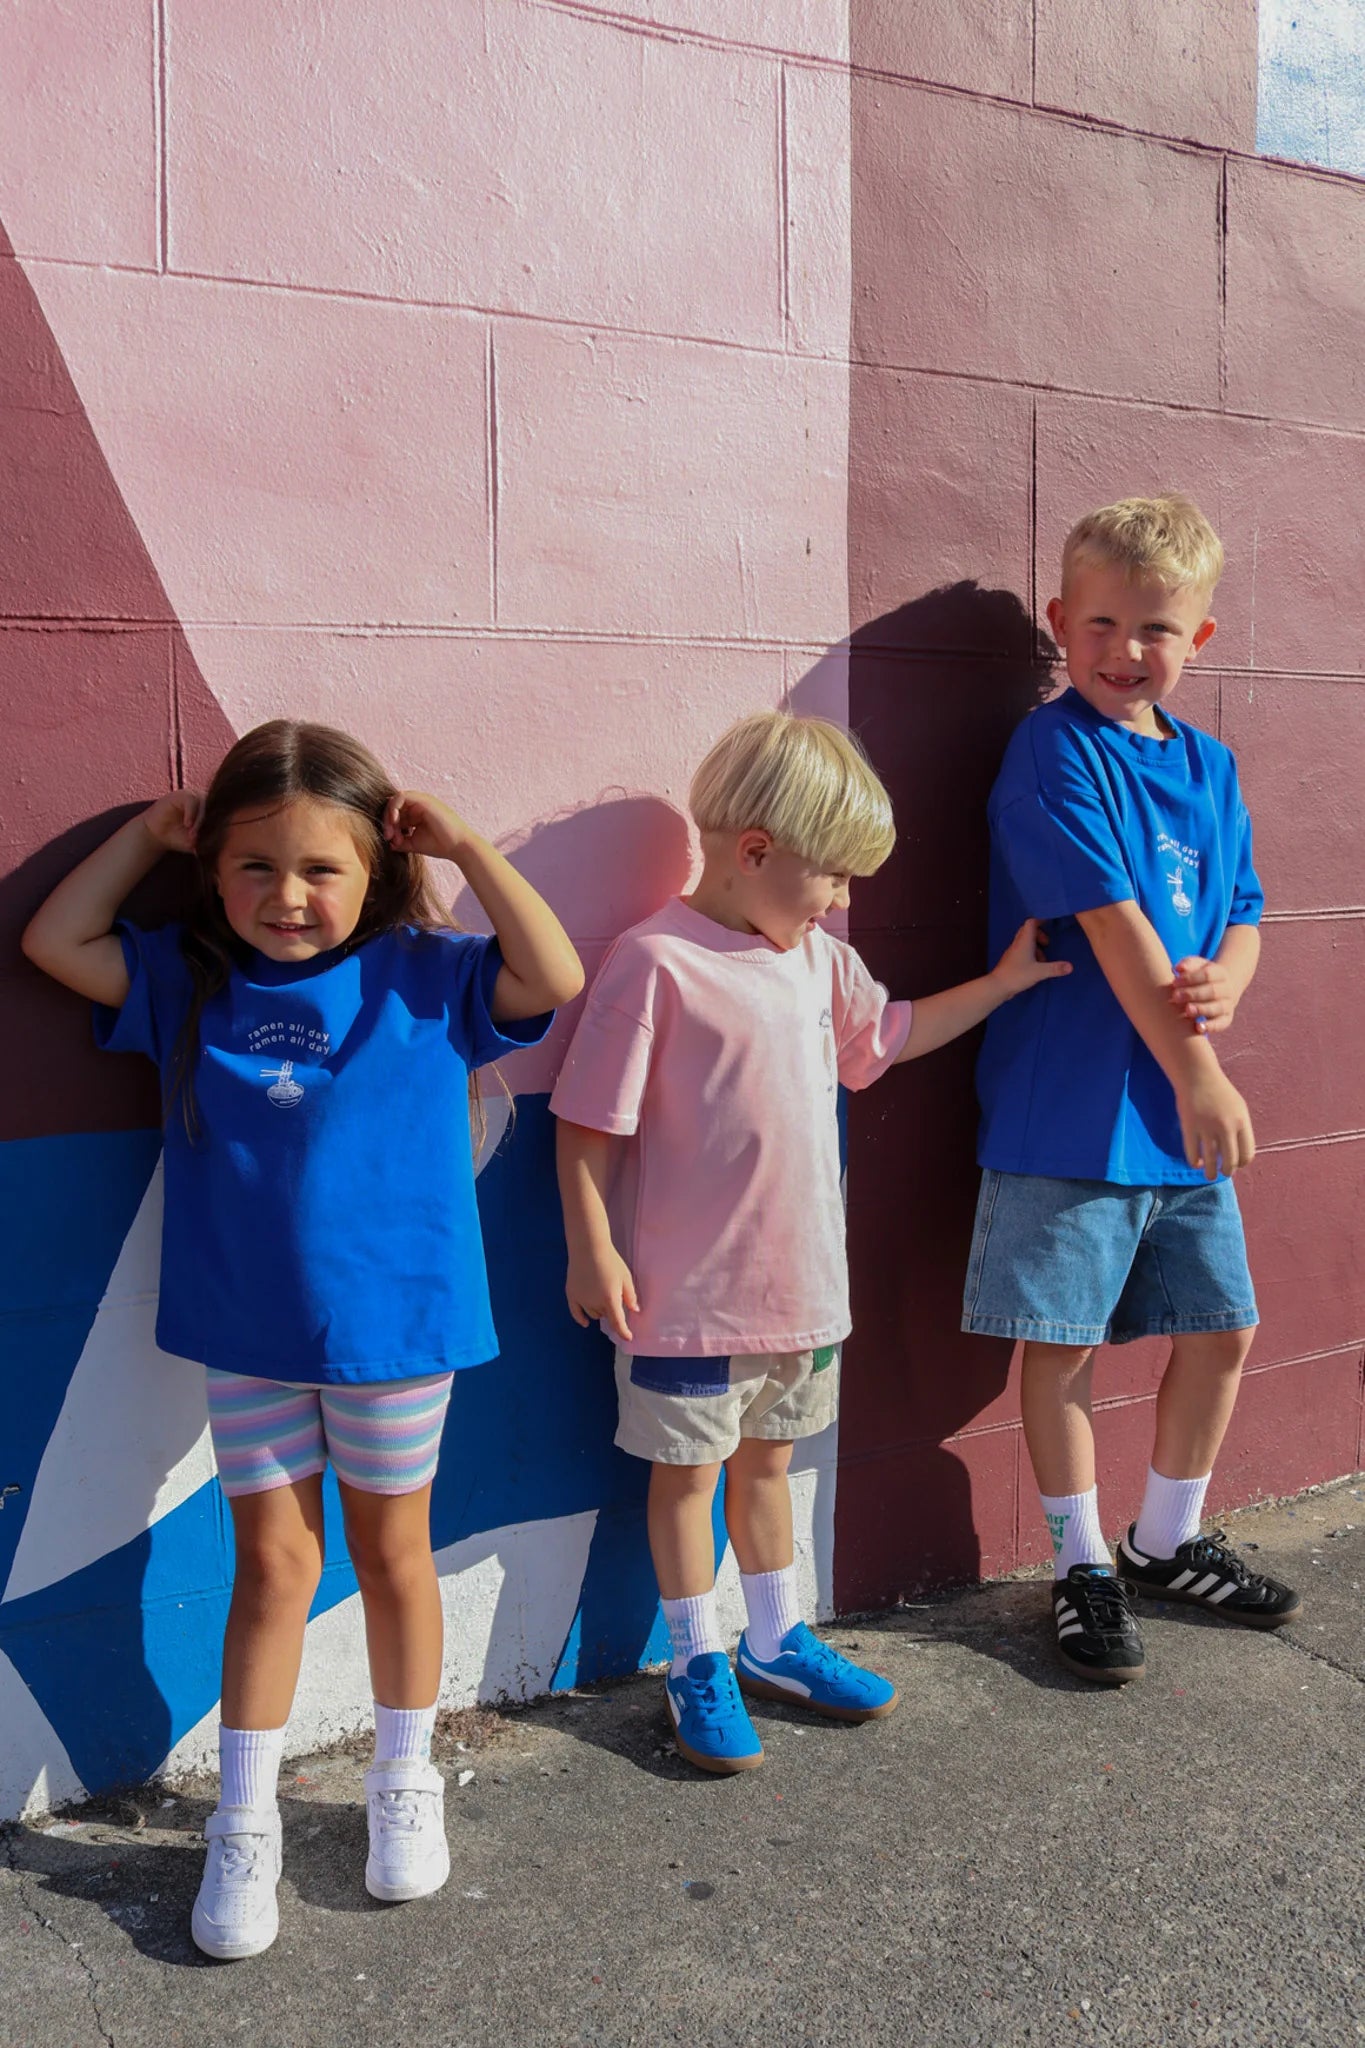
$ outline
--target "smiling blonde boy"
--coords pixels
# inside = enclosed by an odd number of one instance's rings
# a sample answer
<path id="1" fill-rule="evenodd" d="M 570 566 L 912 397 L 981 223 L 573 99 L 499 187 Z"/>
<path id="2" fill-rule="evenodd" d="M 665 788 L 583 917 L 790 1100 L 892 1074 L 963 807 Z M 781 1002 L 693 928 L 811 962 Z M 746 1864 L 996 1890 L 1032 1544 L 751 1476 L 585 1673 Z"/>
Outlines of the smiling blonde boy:
<path id="1" fill-rule="evenodd" d="M 1295 1619 L 1300 1601 L 1288 1588 L 1251 1573 L 1220 1536 L 1200 1536 L 1202 1505 L 1258 1318 L 1232 1176 L 1255 1152 L 1249 1108 L 1221 1068 L 1212 1039 L 1229 1027 L 1257 964 L 1262 896 L 1233 755 L 1214 738 L 1172 716 L 1167 699 L 1216 629 L 1209 605 L 1224 561 L 1217 535 L 1188 498 L 1128 499 L 1082 518 L 1064 544 L 1061 593 L 1047 611 L 1072 687 L 1030 715 L 1014 733 L 990 800 L 992 932 L 1012 930 L 1025 915 L 1047 922 L 1051 957 L 1075 969 L 1064 991 L 1042 986 L 991 1019 L 978 1069 L 983 1177 L 964 1299 L 964 1329 L 1023 1340 L 1022 1420 L 1055 1552 L 1053 1609 L 1059 1657 L 1084 1678 L 1115 1684 L 1143 1675 L 1146 1659 L 1126 1589 L 1194 1602 L 1229 1620 L 1267 1629 Z M 1152 1335 L 1172 1340 L 1157 1400 L 1155 1443 L 1140 1515 L 1120 1544 L 1118 1578 L 1098 1520 L 1090 1378 L 1095 1347 Z"/>
<path id="2" fill-rule="evenodd" d="M 617 1341 L 618 1446 L 651 1463 L 648 1532 L 674 1653 L 665 1691 L 680 1754 L 713 1773 L 750 1769 L 763 1759 L 717 1627 L 712 1501 L 724 1465 L 726 1523 L 739 1565 L 748 1619 L 737 1653 L 739 1688 L 855 1722 L 890 1712 L 896 1688 L 819 1640 L 799 1616 L 788 1469 L 795 1440 L 825 1429 L 837 1412 L 839 1344 L 850 1328 L 837 1117 L 838 1087 L 865 1088 L 895 1062 L 925 1054 L 969 1029 L 1017 992 L 1068 970 L 1038 959 L 1033 924 L 1014 934 L 992 974 L 914 1003 L 890 1001 L 853 948 L 822 929 L 825 916 L 848 907 L 851 877 L 875 872 L 895 843 L 889 798 L 853 738 L 829 721 L 768 711 L 742 721 L 720 739 L 699 768 L 689 796 L 705 860 L 698 885 L 617 939 L 596 979 L 553 1096 L 569 1259 L 566 1296 L 580 1324 L 595 1316 Z"/>

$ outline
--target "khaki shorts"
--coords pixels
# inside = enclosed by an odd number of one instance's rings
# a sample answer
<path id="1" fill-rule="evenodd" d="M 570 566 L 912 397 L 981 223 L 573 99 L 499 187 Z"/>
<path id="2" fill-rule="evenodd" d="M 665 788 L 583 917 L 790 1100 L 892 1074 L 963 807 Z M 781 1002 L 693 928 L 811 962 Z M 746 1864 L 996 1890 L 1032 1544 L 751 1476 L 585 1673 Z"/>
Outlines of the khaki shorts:
<path id="1" fill-rule="evenodd" d="M 812 1352 L 707 1358 L 636 1357 L 616 1350 L 619 1415 L 615 1444 L 629 1453 L 652 1462 L 680 1465 L 708 1465 L 726 1461 L 744 1438 L 789 1441 L 817 1434 L 833 1422 L 838 1409 L 839 1349 L 833 1346 Z"/>

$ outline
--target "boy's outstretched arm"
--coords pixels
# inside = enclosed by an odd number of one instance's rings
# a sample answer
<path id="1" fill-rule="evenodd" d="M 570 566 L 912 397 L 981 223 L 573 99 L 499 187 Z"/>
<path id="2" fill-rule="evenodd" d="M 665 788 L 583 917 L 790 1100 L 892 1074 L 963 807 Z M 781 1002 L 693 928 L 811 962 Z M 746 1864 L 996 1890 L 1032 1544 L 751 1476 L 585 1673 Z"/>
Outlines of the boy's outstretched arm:
<path id="1" fill-rule="evenodd" d="M 1046 980 L 1070 974 L 1070 963 L 1046 961 L 1039 951 L 1047 942 L 1037 920 L 1027 919 L 996 966 L 985 976 L 914 1001 L 910 1033 L 895 1063 L 917 1058 L 940 1048 L 974 1027 L 1009 999 Z"/>
<path id="2" fill-rule="evenodd" d="M 1077 918 L 1119 1003 L 1174 1088 L 1188 1164 L 1202 1168 L 1209 1181 L 1216 1178 L 1220 1169 L 1230 1174 L 1254 1158 L 1254 1138 L 1248 1105 L 1223 1072 L 1209 1040 L 1170 1000 L 1175 973 L 1153 925 L 1134 900 L 1127 900 L 1080 913 Z"/>
<path id="3" fill-rule="evenodd" d="M 640 1309 L 632 1274 L 613 1244 L 606 1203 L 612 1137 L 607 1133 L 559 1118 L 557 1133 L 557 1167 L 568 1253 L 566 1296 L 573 1319 L 585 1328 L 591 1319 L 600 1319 L 614 1338 L 629 1342 L 632 1335 L 626 1314 Z"/>
<path id="4" fill-rule="evenodd" d="M 1206 1032 L 1220 1032 L 1230 1027 L 1238 1004 L 1255 974 L 1260 955 L 1260 934 L 1256 925 L 1232 924 L 1228 928 L 1213 960 L 1191 955 L 1176 963 L 1170 999 L 1181 1015 Z"/>
<path id="5" fill-rule="evenodd" d="M 203 799 L 193 792 L 182 791 L 160 798 L 117 830 L 58 884 L 27 925 L 20 942 L 24 954 L 41 970 L 78 993 L 110 1007 L 120 1007 L 128 995 L 129 979 L 121 942 L 112 929 L 120 904 L 168 851 L 191 852 Z"/>

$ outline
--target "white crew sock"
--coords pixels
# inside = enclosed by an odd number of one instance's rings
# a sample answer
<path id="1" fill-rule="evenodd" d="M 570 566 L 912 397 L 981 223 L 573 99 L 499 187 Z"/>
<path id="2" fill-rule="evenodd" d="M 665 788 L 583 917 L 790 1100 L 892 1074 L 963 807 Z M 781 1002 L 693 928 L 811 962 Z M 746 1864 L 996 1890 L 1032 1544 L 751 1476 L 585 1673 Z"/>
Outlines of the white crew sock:
<path id="1" fill-rule="evenodd" d="M 685 1674 L 688 1663 L 694 1656 L 724 1650 L 718 1624 L 714 1587 L 705 1593 L 674 1600 L 663 1599 L 661 1604 L 670 1635 L 673 1653 L 669 1676 L 676 1677 Z"/>
<path id="2" fill-rule="evenodd" d="M 375 1701 L 375 1746 L 374 1759 L 376 1763 L 413 1760 L 429 1761 L 437 1705 L 419 1709 L 399 1709 L 387 1707 Z"/>
<path id="3" fill-rule="evenodd" d="M 1054 1570 L 1056 1579 L 1064 1579 L 1074 1564 L 1092 1564 L 1112 1567 L 1112 1557 L 1101 1531 L 1098 1514 L 1097 1489 L 1093 1487 L 1086 1492 L 1067 1496 L 1040 1496 L 1052 1539 L 1055 1559 Z"/>
<path id="4" fill-rule="evenodd" d="M 740 1575 L 747 1613 L 746 1640 L 754 1655 L 762 1662 L 770 1662 L 778 1655 L 782 1639 L 801 1619 L 798 1597 L 795 1564 L 785 1568 L 762 1573 Z"/>
<path id="5" fill-rule="evenodd" d="M 272 1811 L 277 1805 L 279 1770 L 286 1731 L 284 1727 L 267 1730 L 240 1730 L 221 1726 L 219 1736 L 221 1783 L 220 1803 L 225 1806 L 240 1806 L 264 1812 Z"/>
<path id="6" fill-rule="evenodd" d="M 1180 1545 L 1191 1540 L 1198 1534 L 1205 1496 L 1212 1474 L 1186 1479 L 1169 1479 L 1150 1466 L 1146 1488 L 1132 1540 L 1138 1552 L 1163 1560 L 1171 1559 Z"/>

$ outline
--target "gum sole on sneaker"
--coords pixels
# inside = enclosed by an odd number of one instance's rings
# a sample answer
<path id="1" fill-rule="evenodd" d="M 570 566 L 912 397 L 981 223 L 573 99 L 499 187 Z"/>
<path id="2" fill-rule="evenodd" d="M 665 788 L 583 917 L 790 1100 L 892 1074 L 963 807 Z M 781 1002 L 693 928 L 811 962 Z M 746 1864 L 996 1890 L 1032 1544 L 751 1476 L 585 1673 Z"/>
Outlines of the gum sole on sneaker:
<path id="1" fill-rule="evenodd" d="M 1091 1682 L 1111 1686 L 1119 1686 L 1147 1675 L 1145 1661 L 1139 1665 L 1113 1669 L 1101 1669 L 1081 1663 L 1069 1657 L 1059 1643 L 1055 1648 L 1058 1659 L 1068 1671 Z"/>
<path id="2" fill-rule="evenodd" d="M 715 1775 L 732 1775 L 759 1767 L 765 1759 L 762 1749 L 756 1755 L 739 1758 L 721 1758 L 705 1755 L 693 1749 L 681 1739 L 675 1726 L 672 1731 L 675 1746 L 679 1754 L 686 1760 L 702 1770 Z"/>
<path id="3" fill-rule="evenodd" d="M 894 1711 L 900 1702 L 899 1692 L 894 1692 L 890 1700 L 878 1707 L 858 1709 L 840 1708 L 791 1691 L 771 1682 L 751 1677 L 741 1670 L 736 1673 L 740 1691 L 749 1695 L 805 1708 L 828 1718 L 857 1723 L 884 1717 Z"/>
<path id="4" fill-rule="evenodd" d="M 1293 1608 L 1277 1614 L 1264 1616 L 1216 1605 L 1203 1597 L 1186 1592 L 1146 1586 L 1130 1578 L 1127 1582 L 1141 1599 L 1153 1602 L 1167 1601 L 1195 1606 L 1219 1619 L 1242 1626 L 1265 1631 L 1277 1629 L 1300 1619 L 1303 1612 L 1302 1600 Z"/>

